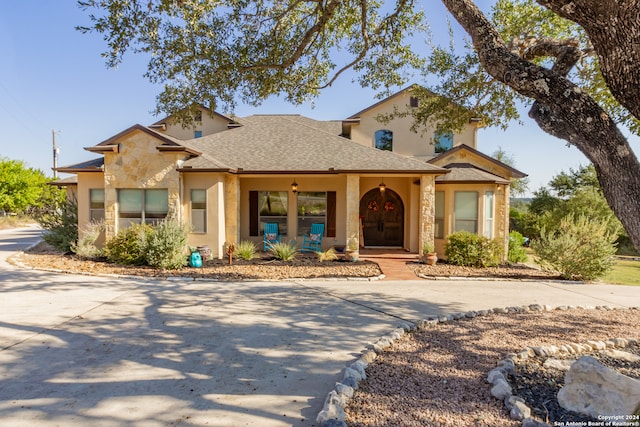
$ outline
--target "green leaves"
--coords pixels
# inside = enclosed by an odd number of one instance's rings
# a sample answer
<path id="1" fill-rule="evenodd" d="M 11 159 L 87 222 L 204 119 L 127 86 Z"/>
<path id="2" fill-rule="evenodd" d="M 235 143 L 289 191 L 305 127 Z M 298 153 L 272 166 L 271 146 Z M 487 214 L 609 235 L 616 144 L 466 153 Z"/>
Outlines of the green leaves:
<path id="1" fill-rule="evenodd" d="M 77 29 L 102 33 L 109 48 L 103 54 L 109 67 L 117 66 L 126 51 L 143 52 L 150 56 L 146 77 L 152 82 L 164 85 L 164 90 L 158 97 L 158 111 L 173 113 L 194 103 L 210 104 L 213 109 L 218 103 L 231 108 L 239 100 L 257 105 L 272 94 L 283 94 L 288 101 L 299 104 L 316 96 L 320 88 L 328 86 L 343 71 L 354 68 L 360 73 L 360 84 L 384 88 L 404 83 L 407 69 L 420 65 L 420 59 L 411 49 L 406 39 L 416 31 L 424 30 L 423 13 L 415 10 L 411 0 L 401 0 L 393 7 L 377 1 L 309 1 L 293 0 L 273 2 L 261 0 L 230 0 L 225 2 L 196 0 L 86 0 L 78 3 L 88 13 L 91 25 Z"/>
<path id="2" fill-rule="evenodd" d="M 44 174 L 39 170 L 27 167 L 22 161 L 8 159 L 0 157 L 0 210 L 4 210 L 8 212 L 20 213 L 31 207 L 35 207 L 41 205 L 45 196 L 51 193 L 46 184 L 47 180 Z"/>

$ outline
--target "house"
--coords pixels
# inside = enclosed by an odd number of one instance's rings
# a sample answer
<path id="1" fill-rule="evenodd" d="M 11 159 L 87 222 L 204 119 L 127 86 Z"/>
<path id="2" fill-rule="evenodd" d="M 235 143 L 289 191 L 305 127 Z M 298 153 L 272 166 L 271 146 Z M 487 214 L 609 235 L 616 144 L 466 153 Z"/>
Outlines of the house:
<path id="1" fill-rule="evenodd" d="M 132 223 L 154 223 L 170 216 L 190 225 L 189 242 L 190 246 L 209 245 L 214 257 L 224 257 L 225 244 L 247 240 L 262 243 L 263 223 L 277 223 L 284 241 L 296 240 L 300 244 L 313 223 L 325 223 L 324 248 L 346 244 L 350 238 L 358 239 L 360 246 L 400 248 L 420 254 L 424 242 L 434 242 L 438 252 L 443 253 L 446 235 L 459 230 L 466 230 L 508 242 L 509 188 L 511 180 L 526 175 L 477 151 L 477 122 L 471 122 L 461 133 L 438 135 L 431 129 L 419 134 L 410 131 L 411 117 L 396 118 L 384 124 L 376 118 L 397 108 L 413 108 L 417 103 L 407 88 L 343 120 L 321 121 L 298 115 L 257 115 L 241 118 L 209 113 L 205 107 L 198 107 L 193 126 L 185 129 L 170 116 L 149 126 L 135 125 L 85 150 L 100 155 L 97 159 L 61 168 L 57 171 L 77 175 L 75 187 L 67 180 L 65 185 L 77 194 L 79 229 L 90 221 L 105 218 L 107 240 Z"/>

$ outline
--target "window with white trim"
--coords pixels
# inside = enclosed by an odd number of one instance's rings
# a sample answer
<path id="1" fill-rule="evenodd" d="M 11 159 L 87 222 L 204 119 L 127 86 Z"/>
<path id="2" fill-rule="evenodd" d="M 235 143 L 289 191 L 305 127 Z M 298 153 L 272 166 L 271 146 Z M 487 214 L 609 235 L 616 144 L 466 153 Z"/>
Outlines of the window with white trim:
<path id="1" fill-rule="evenodd" d="M 484 208 L 485 212 L 484 217 L 484 236 L 489 238 L 493 238 L 494 236 L 494 192 L 492 191 L 485 192 Z"/>
<path id="2" fill-rule="evenodd" d="M 478 192 L 462 191 L 454 193 L 454 232 L 463 231 L 463 230 L 473 233 L 478 233 Z"/>

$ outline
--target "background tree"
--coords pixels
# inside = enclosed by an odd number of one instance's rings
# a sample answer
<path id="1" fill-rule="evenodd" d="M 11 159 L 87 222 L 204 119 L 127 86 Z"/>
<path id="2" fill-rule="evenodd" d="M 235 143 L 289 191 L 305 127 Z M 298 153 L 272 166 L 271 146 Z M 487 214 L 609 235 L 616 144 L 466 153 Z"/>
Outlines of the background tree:
<path id="1" fill-rule="evenodd" d="M 510 189 L 512 196 L 523 196 L 528 188 L 529 182 L 529 178 L 525 177 L 525 178 L 516 179 L 511 182 Z M 507 154 L 507 153 L 502 147 L 498 147 L 498 148 L 491 156 L 497 160 L 511 167 L 515 167 L 515 160 L 512 155 Z"/>
<path id="2" fill-rule="evenodd" d="M 27 167 L 24 162 L 17 160 L 12 160 L 5 158 L 0 158 L 0 210 L 15 213 L 24 213 L 47 202 L 59 190 L 48 187 L 46 183 L 48 180 L 42 171 Z"/>
<path id="3" fill-rule="evenodd" d="M 640 24 L 638 0 L 603 2 L 599 0 L 538 0 L 543 9 L 531 0 L 498 0 L 490 21 L 471 0 L 440 0 L 471 38 L 467 54 L 444 49 L 435 51 L 426 71 L 438 73 L 443 80 L 439 87 L 415 91 L 425 104 L 415 114 L 416 126 L 435 120 L 441 132 L 443 127 L 458 128 L 468 121 L 470 113 L 483 118 L 487 124 L 504 126 L 517 115 L 517 102 L 531 103 L 530 115 L 544 131 L 576 146 L 593 163 L 606 200 L 625 227 L 635 246 L 640 249 L 640 163 L 617 125 L 625 125 L 637 133 L 640 108 L 640 51 L 637 47 Z M 165 84 L 158 98 L 158 110 L 174 114 L 198 102 L 215 107 L 217 100 L 232 106 L 238 97 L 244 102 L 257 103 L 276 93 L 297 104 L 316 95 L 347 69 L 356 70 L 358 83 L 375 88 L 388 88 L 404 84 L 408 69 L 425 64 L 408 45 L 408 37 L 424 29 L 424 17 L 413 0 L 400 0 L 392 5 L 380 1 L 294 0 L 276 2 L 228 0 L 224 2 L 193 0 L 85 0 L 78 3 L 90 12 L 91 26 L 80 29 L 102 33 L 109 47 L 104 55 L 109 66 L 116 66 L 128 48 L 151 55 L 146 76 L 153 82 Z M 187 111 L 181 115 L 187 123 L 192 117 Z"/>

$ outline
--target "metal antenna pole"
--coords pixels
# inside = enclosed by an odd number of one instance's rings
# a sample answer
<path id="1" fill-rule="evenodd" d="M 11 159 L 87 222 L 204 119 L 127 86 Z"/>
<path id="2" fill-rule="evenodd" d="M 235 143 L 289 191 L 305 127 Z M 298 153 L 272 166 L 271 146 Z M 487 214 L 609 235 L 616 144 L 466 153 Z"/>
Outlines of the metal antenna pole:
<path id="1" fill-rule="evenodd" d="M 57 162 L 58 158 L 59 150 L 56 144 L 56 131 L 52 129 L 52 134 L 53 154 L 53 172 L 54 178 L 57 178 Z"/>

